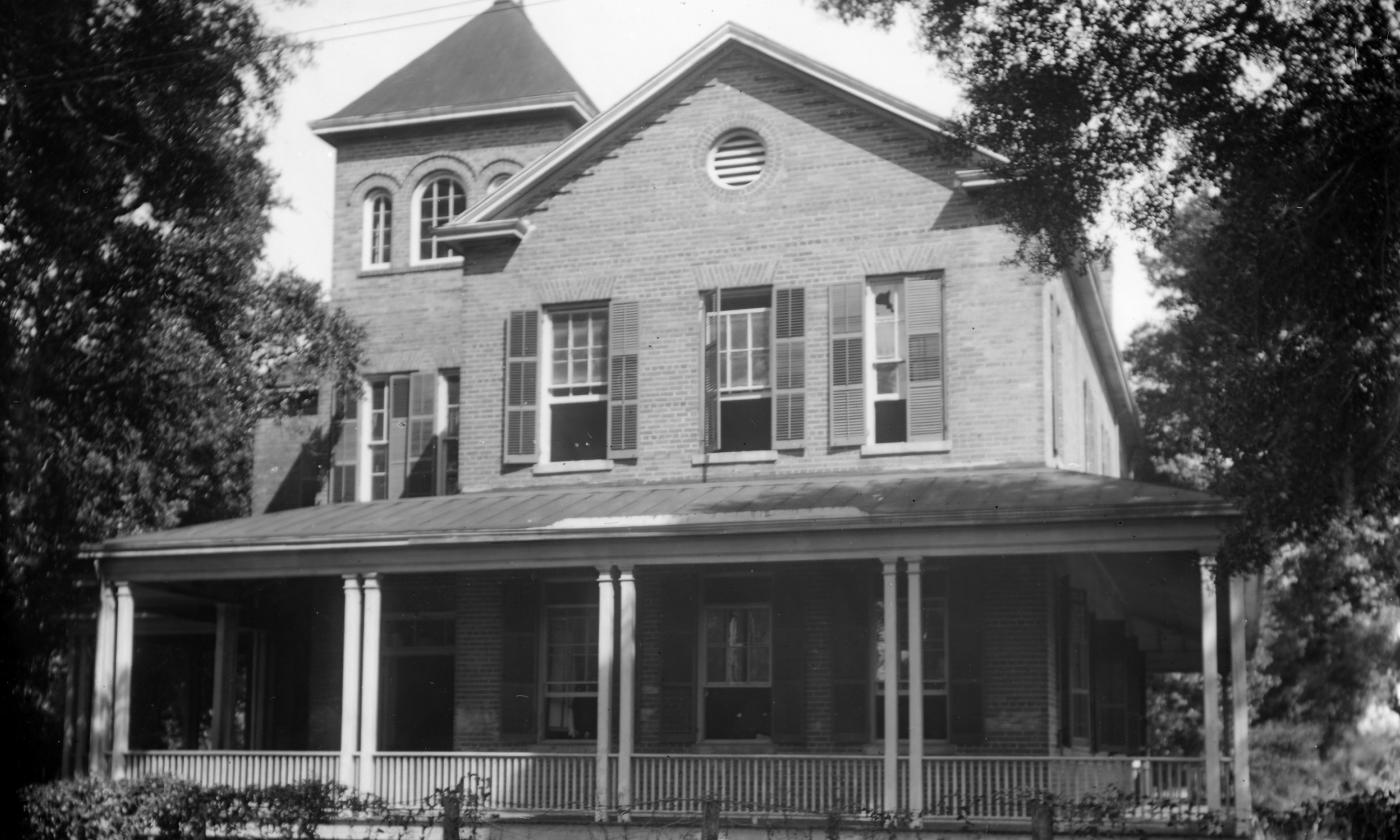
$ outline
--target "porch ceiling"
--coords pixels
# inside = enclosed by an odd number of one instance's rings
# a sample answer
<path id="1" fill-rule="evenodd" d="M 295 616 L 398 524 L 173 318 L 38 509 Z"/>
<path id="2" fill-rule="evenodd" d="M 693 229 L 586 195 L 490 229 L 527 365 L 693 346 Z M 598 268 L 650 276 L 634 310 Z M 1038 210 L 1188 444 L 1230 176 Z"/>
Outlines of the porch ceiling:
<path id="1" fill-rule="evenodd" d="M 1234 510 L 1214 496 L 1157 485 L 1039 467 L 934 470 L 916 474 L 806 476 L 794 479 L 481 490 L 450 496 L 312 507 L 114 539 L 91 549 L 107 574 L 152 579 L 346 573 L 359 571 L 542 566 L 605 562 L 728 562 L 910 554 L 948 556 L 1060 553 L 1078 551 L 1143 553 L 1212 550 Z"/>

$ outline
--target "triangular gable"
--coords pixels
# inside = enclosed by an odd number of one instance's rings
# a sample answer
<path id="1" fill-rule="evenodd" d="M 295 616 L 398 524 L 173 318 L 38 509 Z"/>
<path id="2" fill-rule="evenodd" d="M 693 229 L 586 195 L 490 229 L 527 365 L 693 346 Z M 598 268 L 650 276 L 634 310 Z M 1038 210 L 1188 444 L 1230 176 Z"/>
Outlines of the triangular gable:
<path id="1" fill-rule="evenodd" d="M 951 122 L 886 93 L 737 24 L 727 23 L 613 106 L 568 137 L 564 142 L 522 170 L 506 186 L 439 230 L 438 235 L 445 239 L 469 240 L 504 235 L 523 236 L 527 227 L 509 218 L 509 212 L 533 190 L 605 144 L 647 108 L 671 95 L 700 69 L 729 50 L 744 49 L 779 64 L 821 86 L 825 86 L 883 112 L 913 128 L 946 138 L 955 138 Z M 1006 158 L 982 147 L 970 147 L 972 151 L 1002 164 Z"/>
<path id="2" fill-rule="evenodd" d="M 312 123 L 313 131 L 324 137 L 350 131 L 504 113 L 544 110 L 564 110 L 580 124 L 596 114 L 596 107 L 531 24 L 523 9 L 513 0 L 498 0 L 490 7 L 330 117 Z"/>

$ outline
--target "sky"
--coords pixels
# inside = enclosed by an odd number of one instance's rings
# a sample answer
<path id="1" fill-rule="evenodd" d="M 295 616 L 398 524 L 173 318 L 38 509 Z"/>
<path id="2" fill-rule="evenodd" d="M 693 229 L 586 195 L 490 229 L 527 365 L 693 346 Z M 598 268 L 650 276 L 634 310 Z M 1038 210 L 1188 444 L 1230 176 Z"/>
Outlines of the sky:
<path id="1" fill-rule="evenodd" d="M 963 105 L 956 87 L 940 74 L 933 57 L 921 50 L 912 17 L 903 17 L 887 32 L 866 23 L 845 24 L 818 8 L 815 0 L 524 0 L 526 13 L 539 33 L 601 110 L 607 109 L 725 22 L 735 22 L 933 113 L 953 117 Z M 293 268 L 310 279 L 326 282 L 330 275 L 334 150 L 309 132 L 308 122 L 330 115 L 490 6 L 492 0 L 309 0 L 293 5 L 280 0 L 255 0 L 270 27 L 316 45 L 309 62 L 281 93 L 279 119 L 270 131 L 267 158 L 279 174 L 279 195 L 286 205 L 275 211 L 265 259 L 272 269 Z M 1154 316 L 1150 290 L 1127 235 L 1118 236 L 1112 318 L 1121 346 L 1135 327 Z"/>

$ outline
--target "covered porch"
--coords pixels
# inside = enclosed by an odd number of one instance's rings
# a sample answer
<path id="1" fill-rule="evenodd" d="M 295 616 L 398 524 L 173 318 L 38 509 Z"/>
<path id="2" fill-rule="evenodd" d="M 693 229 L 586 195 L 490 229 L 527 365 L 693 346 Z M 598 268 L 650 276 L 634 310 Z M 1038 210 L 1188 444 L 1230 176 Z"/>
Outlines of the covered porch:
<path id="1" fill-rule="evenodd" d="M 177 776 L 208 784 L 263 784 L 323 778 L 406 805 L 470 776 L 490 780 L 493 812 L 584 815 L 600 820 L 697 813 L 707 797 L 735 815 L 842 813 L 904 820 L 1025 820 L 1032 797 L 1051 795 L 1067 800 L 1112 791 L 1150 820 L 1248 811 L 1247 753 L 1174 759 L 1143 755 L 1141 675 L 1149 667 L 1177 670 L 1190 658 L 1207 676 L 1206 727 L 1220 727 L 1209 693 L 1217 691 L 1223 623 L 1233 678 L 1243 682 L 1245 591 L 1240 581 L 1221 588 L 1202 570 L 1230 511 L 1209 497 L 1113 479 L 1043 470 L 968 470 L 895 477 L 496 493 L 296 511 L 117 541 L 102 548 L 103 598 L 95 635 L 91 711 L 69 745 L 73 766 L 116 777 Z M 138 624 L 152 624 L 171 602 L 203 603 L 211 702 L 198 739 L 154 744 L 148 731 L 133 742 L 133 684 L 142 684 Z M 309 648 L 287 663 L 288 640 L 305 637 Z"/>

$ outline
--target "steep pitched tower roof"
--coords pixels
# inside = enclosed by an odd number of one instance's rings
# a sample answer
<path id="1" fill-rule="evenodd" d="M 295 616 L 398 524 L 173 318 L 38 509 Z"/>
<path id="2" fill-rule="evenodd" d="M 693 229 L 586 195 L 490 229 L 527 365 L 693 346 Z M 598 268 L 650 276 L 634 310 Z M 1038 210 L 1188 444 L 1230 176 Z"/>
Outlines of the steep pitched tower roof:
<path id="1" fill-rule="evenodd" d="M 312 123 L 313 132 L 324 137 L 351 131 L 508 113 L 548 110 L 569 111 L 580 124 L 593 116 L 598 110 L 531 24 L 517 0 L 496 0 L 492 6 L 335 114 Z"/>

